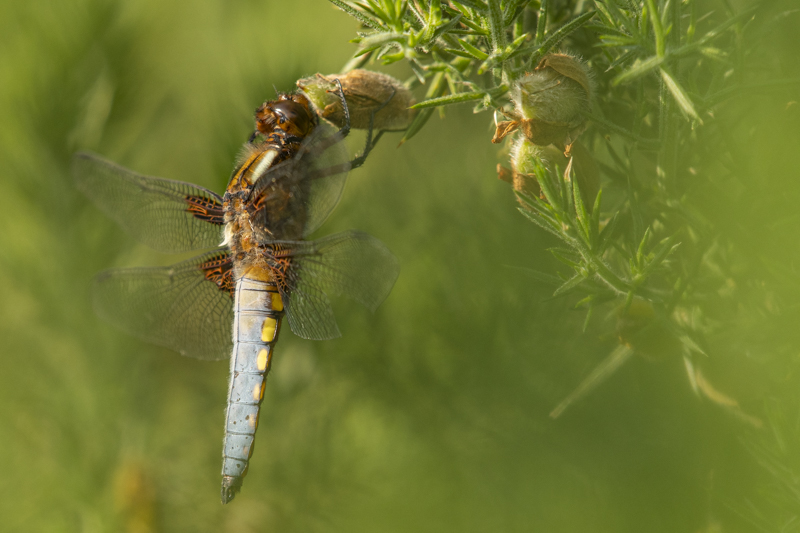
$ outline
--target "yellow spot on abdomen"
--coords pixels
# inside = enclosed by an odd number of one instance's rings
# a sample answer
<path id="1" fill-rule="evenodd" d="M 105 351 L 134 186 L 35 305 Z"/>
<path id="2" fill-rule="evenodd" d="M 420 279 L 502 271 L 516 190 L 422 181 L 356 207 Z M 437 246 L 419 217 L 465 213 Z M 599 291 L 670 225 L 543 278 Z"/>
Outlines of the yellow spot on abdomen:
<path id="1" fill-rule="evenodd" d="M 268 365 L 270 357 L 269 358 L 270 353 L 267 348 L 262 348 L 259 352 L 257 356 L 257 367 L 260 372 L 264 372 Z"/>
<path id="2" fill-rule="evenodd" d="M 280 293 L 276 292 L 271 292 L 270 294 L 271 300 L 272 310 L 277 311 L 283 311 L 283 304 L 282 299 Z"/>
<path id="3" fill-rule="evenodd" d="M 253 390 L 252 392 L 254 401 L 261 401 L 263 397 L 263 395 L 265 388 L 266 380 L 265 380 L 259 385 L 255 385 Z"/>
<path id="4" fill-rule="evenodd" d="M 264 342 L 271 342 L 275 339 L 277 327 L 277 319 L 271 317 L 267 317 L 264 321 L 262 328 L 262 332 L 261 339 Z"/>

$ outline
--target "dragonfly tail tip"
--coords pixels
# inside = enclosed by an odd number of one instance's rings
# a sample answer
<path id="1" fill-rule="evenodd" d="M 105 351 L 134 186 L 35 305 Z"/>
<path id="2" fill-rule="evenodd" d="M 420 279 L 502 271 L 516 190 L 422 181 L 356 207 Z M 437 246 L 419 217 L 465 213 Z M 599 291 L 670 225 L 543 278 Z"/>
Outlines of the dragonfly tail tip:
<path id="1" fill-rule="evenodd" d="M 235 496 L 240 490 L 242 483 L 242 477 L 227 476 L 223 476 L 221 491 L 221 501 L 223 505 L 228 503 L 233 500 Z"/>

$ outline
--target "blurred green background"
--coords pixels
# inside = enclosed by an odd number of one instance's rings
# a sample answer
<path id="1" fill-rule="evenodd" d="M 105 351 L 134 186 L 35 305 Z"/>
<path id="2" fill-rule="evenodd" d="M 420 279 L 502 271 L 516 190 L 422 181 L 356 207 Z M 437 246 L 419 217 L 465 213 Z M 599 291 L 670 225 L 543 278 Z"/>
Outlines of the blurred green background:
<path id="1" fill-rule="evenodd" d="M 363 168 L 353 172 L 340 205 L 318 235 L 356 227 L 381 239 L 399 258 L 402 273 L 390 297 L 373 316 L 350 301 L 335 303 L 343 338 L 327 342 L 304 341 L 284 329 L 265 396 L 255 451 L 242 493 L 228 506 L 219 505 L 219 489 L 228 364 L 193 361 L 124 336 L 96 318 L 88 302 L 88 282 L 102 268 L 175 262 L 136 244 L 74 189 L 67 170 L 72 152 L 88 148 L 139 172 L 198 183 L 222 192 L 238 149 L 251 131 L 252 110 L 303 75 L 337 72 L 354 51 L 355 22 L 323 0 L 267 1 L 113 2 L 78 0 L 0 3 L 0 463 L 0 531 L 257 531 L 438 532 L 443 531 L 644 532 L 757 531 L 748 516 L 769 476 L 745 444 L 765 434 L 693 394 L 680 359 L 653 361 L 636 358 L 556 421 L 547 415 L 614 347 L 615 339 L 580 330 L 585 317 L 522 269 L 556 270 L 545 248 L 554 242 L 518 213 L 513 195 L 494 173 L 498 155 L 487 116 L 454 107 L 397 150 L 398 134 L 386 136 Z M 719 195 L 711 187 L 708 216 L 740 242 L 742 253 L 762 256 L 786 271 L 787 286 L 772 289 L 799 293 L 794 261 L 799 258 L 798 106 L 788 90 L 741 99 L 723 123 L 743 150 L 736 156 L 753 179 Z M 767 397 L 797 412 L 792 400 L 798 358 L 796 305 L 779 312 L 778 328 L 750 324 L 751 360 L 724 359 L 708 370 L 717 385 L 756 417 Z M 764 48 L 765 65 L 780 63 L 783 77 L 797 76 L 798 16 L 787 15 Z"/>

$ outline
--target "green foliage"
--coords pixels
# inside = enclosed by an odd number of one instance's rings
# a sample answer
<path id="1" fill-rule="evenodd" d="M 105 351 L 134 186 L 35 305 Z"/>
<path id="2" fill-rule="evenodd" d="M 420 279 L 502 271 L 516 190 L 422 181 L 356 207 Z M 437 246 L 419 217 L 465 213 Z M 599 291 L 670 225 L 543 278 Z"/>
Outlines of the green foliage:
<path id="1" fill-rule="evenodd" d="M 385 0 L 347 3 L 340 0 L 331 0 L 335 5 L 356 18 L 371 30 L 353 41 L 359 44 L 358 56 L 372 56 L 384 65 L 407 59 L 415 73 L 415 81 L 425 83 L 440 73 L 447 85 L 446 94 L 427 99 L 417 104 L 416 108 L 434 107 L 479 100 L 476 111 L 501 108 L 501 99 L 508 91 L 512 82 L 538 63 L 539 59 L 592 18 L 594 12 L 583 13 L 546 36 L 542 28 L 534 33 L 525 31 L 523 19 L 532 4 L 530 0 L 475 2 L 417 2 Z M 469 81 L 473 77 L 492 71 L 491 81 Z M 415 123 L 403 139 L 409 140 L 420 128 Z M 416 120 L 423 125 L 430 114 L 421 114 Z M 546 20 L 546 3 L 540 9 Z"/>
<path id="2" fill-rule="evenodd" d="M 562 42 L 582 31 L 570 44 L 588 62 L 598 79 L 591 117 L 601 129 L 622 135 L 620 141 L 591 132 L 585 142 L 597 152 L 608 152 L 602 169 L 609 180 L 606 206 L 598 193 L 592 210 L 583 204 L 579 180 L 570 165 L 565 176 L 538 163 L 534 172 L 542 193 L 541 199 L 522 194 L 523 215 L 565 243 L 570 252 L 552 251 L 571 270 L 553 296 L 576 293 L 590 314 L 594 305 L 611 303 L 627 313 L 633 299 L 648 301 L 683 347 L 684 356 L 703 352 L 698 345 L 710 326 L 700 321 L 681 318 L 696 311 L 697 301 L 713 298 L 699 281 L 698 257 L 703 257 L 714 244 L 717 230 L 701 217 L 692 190 L 682 183 L 687 170 L 702 174 L 705 170 L 698 154 L 729 149 L 717 131 L 703 124 L 725 103 L 713 95 L 728 88 L 753 61 L 741 36 L 755 24 L 756 6 L 717 20 L 711 12 L 701 14 L 704 23 L 698 26 L 698 2 L 626 3 L 596 0 L 593 5 L 550 2 L 496 1 L 477 4 L 401 1 L 343 4 L 335 3 L 355 16 L 369 18 L 371 31 L 359 39 L 359 54 L 374 54 L 377 62 L 392 50 L 400 51 L 384 64 L 404 58 L 410 62 L 421 82 L 433 78 L 436 91 L 413 107 L 423 109 L 479 100 L 476 110 L 495 109 L 509 114 L 507 93 L 516 79 Z M 709 59 L 708 47 L 721 44 L 726 47 L 725 60 Z M 415 135 L 430 114 L 420 115 L 403 140 Z M 643 155 L 651 160 L 634 168 L 634 160 Z M 630 123 L 630 129 L 616 124 L 620 120 Z"/>
<path id="3" fill-rule="evenodd" d="M 390 44 L 411 62 L 420 82 L 443 74 L 448 85 L 444 95 L 427 98 L 414 107 L 426 108 L 478 101 L 475 111 L 493 110 L 512 116 L 510 97 L 519 77 L 560 46 L 583 59 L 595 75 L 589 129 L 578 141 L 588 148 L 600 168 L 603 189 L 589 206 L 581 189 L 589 180 L 570 164 L 565 172 L 537 161 L 525 163 L 539 185 L 536 194 L 517 191 L 523 215 L 558 240 L 560 245 L 549 249 L 562 268 L 557 277 L 542 271 L 530 272 L 536 280 L 552 287 L 553 298 L 566 298 L 587 311 L 583 328 L 603 338 L 616 338 L 619 344 L 552 413 L 554 418 L 612 374 L 633 352 L 648 358 L 683 360 L 694 392 L 747 425 L 761 426 L 761 405 L 751 404 L 745 409 L 737 399 L 721 392 L 701 373 L 703 368 L 743 364 L 758 352 L 761 379 L 769 379 L 771 365 L 787 366 L 786 330 L 775 329 L 783 316 L 798 319 L 792 291 L 776 294 L 774 287 L 795 283 L 796 274 L 775 276 L 771 271 L 798 256 L 796 242 L 784 226 L 776 238 L 767 237 L 781 215 L 764 209 L 785 194 L 797 201 L 796 187 L 751 161 L 752 148 L 767 138 L 785 140 L 786 132 L 765 126 L 777 111 L 762 114 L 765 101 L 793 110 L 799 82 L 795 65 L 773 41 L 771 32 L 789 17 L 797 28 L 796 11 L 782 10 L 778 2 L 739 4 L 700 1 L 506 1 L 429 3 L 417 0 L 395 3 L 395 13 L 411 13 L 418 24 L 395 26 L 373 9 L 374 32 L 366 40 L 392 31 L 396 39 Z M 777 477 L 788 458 L 755 446 L 754 451 Z M 762 137 L 736 138 L 747 119 L 761 125 Z M 783 506 L 785 523 L 772 525 L 784 532 L 798 515 L 795 506 Z M 781 480 L 785 500 L 798 497 L 794 481 Z M 755 243 L 760 239 L 786 244 L 782 254 Z M 763 338 L 761 344 L 744 343 L 747 337 Z M 763 340 L 764 329 L 775 333 L 769 341 Z M 781 166 L 796 177 L 797 166 Z M 365 8 L 365 4 L 353 3 L 353 10 Z M 375 60 L 383 53 L 375 47 Z"/>

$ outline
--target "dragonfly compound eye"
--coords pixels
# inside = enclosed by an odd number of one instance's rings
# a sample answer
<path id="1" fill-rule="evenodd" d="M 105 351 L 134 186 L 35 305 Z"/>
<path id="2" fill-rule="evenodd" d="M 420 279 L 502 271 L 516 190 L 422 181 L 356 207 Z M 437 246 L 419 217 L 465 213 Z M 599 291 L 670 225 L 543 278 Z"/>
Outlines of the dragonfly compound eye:
<path id="1" fill-rule="evenodd" d="M 279 129 L 289 135 L 302 138 L 308 135 L 313 127 L 314 121 L 310 111 L 300 103 L 289 99 L 264 103 L 256 112 L 256 126 L 259 132 L 266 135 Z"/>

